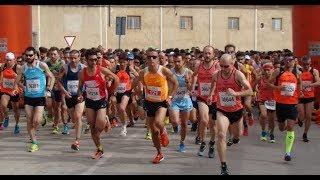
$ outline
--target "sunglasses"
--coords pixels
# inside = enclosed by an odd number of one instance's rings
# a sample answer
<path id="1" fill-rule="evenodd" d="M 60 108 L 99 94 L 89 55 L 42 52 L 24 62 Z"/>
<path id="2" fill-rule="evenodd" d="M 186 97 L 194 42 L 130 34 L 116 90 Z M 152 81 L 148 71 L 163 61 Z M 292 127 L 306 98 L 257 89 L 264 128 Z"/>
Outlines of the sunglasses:
<path id="1" fill-rule="evenodd" d="M 24 54 L 28 57 L 31 57 L 35 54 Z"/>
<path id="2" fill-rule="evenodd" d="M 308 66 L 312 64 L 310 63 L 303 63 L 304 66 Z"/>
<path id="3" fill-rule="evenodd" d="M 133 62 L 136 64 L 140 64 L 141 63 L 137 61 Z"/>
<path id="4" fill-rule="evenodd" d="M 158 58 L 158 56 L 147 56 L 148 59 L 152 59 L 150 58 L 154 59 Z"/>
<path id="5" fill-rule="evenodd" d="M 220 65 L 221 68 L 229 68 L 231 66 L 229 65 Z"/>
<path id="6" fill-rule="evenodd" d="M 87 60 L 93 61 L 97 61 L 99 59 L 97 58 L 91 58 Z"/>
<path id="7" fill-rule="evenodd" d="M 22 63 L 22 61 L 17 61 L 17 63 Z"/>

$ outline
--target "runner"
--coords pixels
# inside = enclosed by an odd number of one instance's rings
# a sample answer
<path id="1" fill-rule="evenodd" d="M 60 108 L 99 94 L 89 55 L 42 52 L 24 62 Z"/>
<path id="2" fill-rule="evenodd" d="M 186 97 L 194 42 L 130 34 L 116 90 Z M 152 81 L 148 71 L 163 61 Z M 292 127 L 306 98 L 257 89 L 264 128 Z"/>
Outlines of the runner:
<path id="1" fill-rule="evenodd" d="M 17 88 L 22 76 L 24 77 L 26 88 L 25 86 L 24 96 L 25 110 L 27 117 L 27 125 L 28 133 L 31 139 L 31 143 L 28 149 L 29 152 L 39 151 L 38 142 L 35 133 L 40 123 L 44 109 L 45 103 L 45 98 L 46 94 L 50 93 L 53 87 L 54 83 L 54 77 L 48 67 L 46 63 L 40 61 L 35 59 L 36 50 L 32 47 L 28 47 L 25 51 L 26 57 L 26 64 L 22 68 L 18 70 L 17 74 L 17 78 L 15 82 L 15 88 Z M 46 81 L 46 76 L 48 77 L 48 81 Z"/>
<path id="2" fill-rule="evenodd" d="M 76 135 L 75 142 L 70 147 L 74 150 L 79 150 L 80 146 L 80 140 L 82 124 L 82 117 L 84 109 L 84 102 L 82 101 L 78 101 L 78 96 L 77 96 L 79 81 L 79 73 L 84 67 L 84 65 L 80 63 L 80 52 L 76 50 L 72 50 L 69 55 L 69 59 L 70 63 L 66 65 L 64 65 L 63 69 L 60 75 L 58 76 L 63 77 L 61 84 L 61 80 L 58 80 L 60 89 L 64 94 L 67 107 L 72 121 L 75 125 L 75 129 Z"/>
<path id="3" fill-rule="evenodd" d="M 169 110 L 171 122 L 173 126 L 177 126 L 180 124 L 181 130 L 181 137 L 180 141 L 179 150 L 181 152 L 186 152 L 184 140 L 185 140 L 187 132 L 187 121 L 189 120 L 190 112 L 193 108 L 193 105 L 190 97 L 189 92 L 191 92 L 192 87 L 191 86 L 191 80 L 193 72 L 187 68 L 185 67 L 186 63 L 186 59 L 183 59 L 181 53 L 180 55 L 179 53 L 174 55 L 174 68 L 170 69 L 179 83 L 179 86 L 177 92 L 174 96 Z M 180 123 L 179 122 L 179 117 L 181 117 L 181 123 Z"/>
<path id="4" fill-rule="evenodd" d="M 303 141 L 305 142 L 309 142 L 309 140 L 307 134 L 309 129 L 311 125 L 311 121 L 313 109 L 314 109 L 315 93 L 314 87 L 318 86 L 320 85 L 320 81 L 319 74 L 318 70 L 311 67 L 311 58 L 307 56 L 306 56 L 302 58 L 302 67 L 301 71 L 302 91 L 300 94 L 298 107 L 299 117 L 299 126 L 302 126 L 303 124 L 302 120 L 306 121 L 305 122 L 305 126 L 303 136 Z"/>
<path id="5" fill-rule="evenodd" d="M 100 135 L 102 131 L 108 132 L 111 128 L 109 120 L 106 117 L 107 98 L 106 83 L 105 77 L 107 76 L 114 79 L 114 87 L 117 88 L 119 83 L 119 78 L 113 73 L 108 69 L 97 65 L 97 53 L 94 49 L 90 49 L 86 51 L 87 67 L 80 71 L 79 80 L 78 97 L 78 101 L 82 102 L 84 98 L 82 92 L 82 86 L 85 94 L 85 102 L 86 110 L 85 114 L 90 125 L 90 130 L 92 138 L 97 149 L 91 159 L 99 159 L 103 156 L 104 152 L 103 147 L 101 143 Z"/>
<path id="6" fill-rule="evenodd" d="M 274 127 L 275 113 L 276 105 L 273 90 L 269 87 L 268 86 L 268 80 L 273 72 L 274 67 L 273 66 L 271 62 L 269 62 L 264 64 L 263 63 L 261 75 L 256 81 L 256 88 L 258 99 L 260 114 L 260 125 L 262 130 L 260 140 L 263 141 L 267 141 L 267 136 L 269 133 L 270 142 L 273 143 L 275 142 L 274 131 Z M 268 133 L 265 129 L 266 124 L 268 119 Z"/>
<path id="7" fill-rule="evenodd" d="M 121 122 L 122 122 L 122 127 L 120 132 L 120 136 L 126 136 L 127 133 L 126 126 L 127 128 L 126 119 L 128 117 L 127 110 L 127 106 L 131 104 L 132 102 L 132 97 L 131 99 L 132 91 L 132 79 L 134 79 L 134 77 L 138 76 L 138 74 L 134 68 L 130 66 L 129 67 L 128 60 L 130 60 L 134 58 L 129 56 L 133 54 L 123 53 L 119 55 L 119 64 L 116 68 L 116 73 L 115 73 L 118 77 L 120 81 L 120 83 L 118 87 L 116 92 L 117 108 L 117 112 L 119 113 Z"/>
<path id="8" fill-rule="evenodd" d="M 5 56 L 6 61 L 1 68 L 0 82 L 2 82 L 0 86 L 1 107 L 0 120 L 5 119 L 4 124 L 3 122 L 5 128 L 8 127 L 9 123 L 9 119 L 7 115 L 8 114 L 7 110 L 6 112 L 9 101 L 10 101 L 13 108 L 15 120 L 16 122 L 14 129 L 14 134 L 18 134 L 20 132 L 19 121 L 20 117 L 19 106 L 19 89 L 15 89 L 14 84 L 15 86 L 15 81 L 17 76 L 17 72 L 21 67 L 22 66 L 16 64 L 15 56 L 12 52 L 8 52 Z"/>
<path id="9" fill-rule="evenodd" d="M 218 133 L 218 151 L 219 157 L 221 164 L 221 175 L 228 175 L 229 173 L 226 162 L 226 138 L 229 125 L 233 136 L 233 143 L 239 143 L 240 137 L 240 129 L 242 121 L 243 111 L 243 106 L 241 101 L 241 97 L 248 96 L 252 96 L 252 90 L 250 85 L 243 73 L 233 67 L 234 61 L 230 54 L 223 54 L 220 60 L 220 64 L 221 70 L 214 74 L 212 79 L 210 96 L 217 94 L 217 119 L 216 121 Z"/>
<path id="10" fill-rule="evenodd" d="M 195 83 L 198 82 L 197 101 L 200 121 L 199 122 L 199 135 L 201 144 L 198 152 L 198 156 L 204 156 L 204 152 L 207 148 L 205 140 L 207 126 L 209 125 L 211 135 L 209 145 L 209 149 L 208 154 L 209 158 L 214 158 L 215 129 L 215 125 L 214 121 L 216 120 L 216 109 L 215 105 L 216 99 L 215 97 L 210 97 L 210 90 L 212 79 L 212 75 L 220 68 L 218 60 L 214 60 L 214 48 L 211 46 L 205 46 L 203 50 L 204 57 L 204 61 L 198 66 L 194 72 L 192 85 L 193 93 L 195 90 Z M 210 118 L 209 116 L 210 113 Z"/>
<path id="11" fill-rule="evenodd" d="M 284 157 L 285 161 L 291 161 L 292 156 L 291 155 L 291 151 L 294 141 L 295 136 L 294 131 L 295 121 L 297 120 L 298 114 L 297 108 L 299 92 L 298 94 L 298 87 L 301 87 L 300 73 L 294 69 L 294 58 L 290 56 L 284 58 L 283 63 L 284 61 L 284 67 L 279 67 L 281 68 L 275 70 L 272 75 L 269 81 L 269 85 L 274 89 L 274 93 L 276 102 L 276 112 L 278 123 L 279 129 L 281 132 L 286 130 L 287 132 L 285 143 L 286 149 Z"/>
<path id="12" fill-rule="evenodd" d="M 146 88 L 146 99 L 145 103 L 147 114 L 147 120 L 151 130 L 153 143 L 157 150 L 157 154 L 153 160 L 153 163 L 156 164 L 160 163 L 164 158 L 161 148 L 160 144 L 165 147 L 167 147 L 169 143 L 168 135 L 164 127 L 163 123 L 163 119 L 165 118 L 168 106 L 170 105 L 172 97 L 176 92 L 178 87 L 178 82 L 170 70 L 160 65 L 159 64 L 159 56 L 158 52 L 154 49 L 149 48 L 147 52 L 147 67 L 140 72 L 139 77 L 134 80 L 133 87 L 134 87 L 138 84 L 138 80 L 143 83 Z M 168 81 L 172 83 L 172 88 L 168 90 Z"/>

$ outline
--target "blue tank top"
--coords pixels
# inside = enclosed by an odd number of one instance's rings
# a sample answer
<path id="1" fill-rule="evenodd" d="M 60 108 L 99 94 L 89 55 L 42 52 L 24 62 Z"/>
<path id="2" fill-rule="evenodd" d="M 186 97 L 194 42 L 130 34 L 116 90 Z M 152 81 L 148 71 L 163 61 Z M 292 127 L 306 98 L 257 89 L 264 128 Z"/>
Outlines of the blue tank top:
<path id="1" fill-rule="evenodd" d="M 78 76 L 79 71 L 82 70 L 83 66 L 79 63 L 77 68 L 78 70 L 77 72 L 73 72 L 71 69 L 70 64 L 67 65 L 67 72 L 63 79 L 63 84 L 65 89 L 73 96 L 77 95 L 78 87 L 79 83 Z"/>
<path id="2" fill-rule="evenodd" d="M 177 91 L 173 98 L 175 100 L 182 100 L 186 98 L 190 98 L 186 84 L 185 79 L 186 74 L 188 71 L 187 67 L 186 69 L 185 67 L 184 70 L 182 74 L 177 74 L 174 69 L 173 67 L 171 70 L 177 79 L 179 84 Z"/>
<path id="3" fill-rule="evenodd" d="M 29 67 L 25 64 L 23 69 L 26 88 L 24 92 L 24 96 L 32 98 L 45 97 L 46 89 L 46 76 L 44 70 L 43 71 L 40 67 L 40 61 L 38 61 L 35 67 Z"/>

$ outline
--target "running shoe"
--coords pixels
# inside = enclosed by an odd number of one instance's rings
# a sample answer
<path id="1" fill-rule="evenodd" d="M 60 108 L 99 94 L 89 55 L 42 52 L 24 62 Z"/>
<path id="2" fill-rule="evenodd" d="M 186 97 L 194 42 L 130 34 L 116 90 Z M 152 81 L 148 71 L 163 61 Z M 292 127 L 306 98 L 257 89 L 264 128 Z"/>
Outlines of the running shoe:
<path id="1" fill-rule="evenodd" d="M 269 137 L 270 138 L 269 142 L 271 143 L 275 143 L 275 138 L 274 134 L 270 134 Z"/>
<path id="2" fill-rule="evenodd" d="M 220 175 L 230 175 L 229 171 L 228 171 L 227 167 L 223 168 L 224 167 L 221 167 L 221 171 Z"/>
<path id="3" fill-rule="evenodd" d="M 66 124 L 65 124 L 63 129 L 62 134 L 67 135 L 69 135 L 69 126 Z"/>
<path id="4" fill-rule="evenodd" d="M 209 147 L 208 156 L 210 158 L 214 158 L 215 154 L 214 153 L 214 143 L 210 141 L 209 143 Z"/>
<path id="5" fill-rule="evenodd" d="M 147 130 L 145 137 L 146 140 L 152 140 L 152 137 L 150 132 L 148 131 Z"/>
<path id="6" fill-rule="evenodd" d="M 9 117 L 5 117 L 7 118 L 4 118 L 3 127 L 6 128 L 9 126 Z"/>
<path id="7" fill-rule="evenodd" d="M 79 141 L 75 141 L 71 146 L 71 150 L 72 149 L 76 151 L 77 151 L 81 150 L 79 148 L 80 146 Z"/>
<path id="8" fill-rule="evenodd" d="M 229 140 L 228 138 L 227 146 L 229 146 L 233 145 L 233 139 L 231 137 Z"/>
<path id="9" fill-rule="evenodd" d="M 162 134 L 161 135 L 160 139 L 161 137 L 161 141 L 160 141 L 162 146 L 165 147 L 167 147 L 169 143 L 169 138 L 166 130 L 164 129 Z"/>
<path id="10" fill-rule="evenodd" d="M 98 148 L 98 150 L 97 148 L 94 154 L 93 154 L 91 158 L 94 159 L 98 160 L 103 157 L 104 153 L 103 150 L 102 150 Z"/>
<path id="11" fill-rule="evenodd" d="M 179 148 L 179 152 L 185 153 L 186 151 L 184 143 L 180 143 Z"/>
<path id="12" fill-rule="evenodd" d="M 193 132 L 197 131 L 197 127 L 199 125 L 196 123 L 192 123 L 191 130 Z"/>
<path id="13" fill-rule="evenodd" d="M 267 141 L 267 132 L 263 131 L 262 130 L 260 140 L 263 141 Z"/>
<path id="14" fill-rule="evenodd" d="M 20 128 L 18 124 L 16 124 L 14 128 L 14 134 L 19 134 L 20 132 Z"/>
<path id="15" fill-rule="evenodd" d="M 198 154 L 198 156 L 204 156 L 204 152 L 206 148 L 206 143 L 204 142 L 202 142 L 199 149 Z"/>
<path id="16" fill-rule="evenodd" d="M 126 127 L 134 127 L 134 122 L 133 121 L 129 121 L 129 122 Z"/>
<path id="17" fill-rule="evenodd" d="M 200 138 L 199 136 L 196 136 L 195 140 L 195 144 L 198 145 L 202 144 L 201 143 Z"/>
<path id="18" fill-rule="evenodd" d="M 157 154 L 154 158 L 152 162 L 154 163 L 152 164 L 159 164 L 164 158 L 163 154 L 162 153 L 158 153 L 160 154 Z"/>
<path id="19" fill-rule="evenodd" d="M 240 141 L 240 139 L 236 139 L 234 138 L 232 139 L 233 143 L 234 144 L 238 144 Z"/>
<path id="20" fill-rule="evenodd" d="M 174 133 L 177 134 L 180 132 L 181 128 L 181 126 L 179 125 L 177 126 L 173 126 Z"/>
<path id="21" fill-rule="evenodd" d="M 37 144 L 33 143 L 31 143 L 28 150 L 30 152 L 34 152 L 39 150 L 39 148 Z"/>
<path id="22" fill-rule="evenodd" d="M 244 128 L 243 132 L 243 136 L 248 136 L 248 127 Z"/>
<path id="23" fill-rule="evenodd" d="M 166 116 L 164 119 L 164 123 L 165 125 L 169 125 L 170 124 L 169 117 Z"/>
<path id="24" fill-rule="evenodd" d="M 306 133 L 303 133 L 303 141 L 305 142 L 309 142 L 309 140 Z"/>
<path id="25" fill-rule="evenodd" d="M 42 116 L 41 126 L 44 127 L 45 126 L 47 122 L 47 118 L 44 112 Z"/>
<path id="26" fill-rule="evenodd" d="M 59 134 L 59 127 L 58 126 L 54 126 L 53 129 L 52 134 Z"/>
<path id="27" fill-rule="evenodd" d="M 127 131 L 126 130 L 123 126 L 120 132 L 120 136 L 121 136 L 125 137 L 127 133 Z"/>
<path id="28" fill-rule="evenodd" d="M 286 152 L 284 159 L 286 161 L 291 161 L 291 155 L 287 153 Z"/>

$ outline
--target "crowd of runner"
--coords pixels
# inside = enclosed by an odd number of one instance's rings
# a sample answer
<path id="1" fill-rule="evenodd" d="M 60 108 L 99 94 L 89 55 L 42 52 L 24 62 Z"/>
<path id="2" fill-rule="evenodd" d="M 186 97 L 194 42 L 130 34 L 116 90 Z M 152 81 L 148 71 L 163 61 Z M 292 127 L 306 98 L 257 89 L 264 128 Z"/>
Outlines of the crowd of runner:
<path id="1" fill-rule="evenodd" d="M 69 147 L 79 152 L 82 128 L 86 134 L 90 132 L 96 148 L 92 158 L 99 159 L 104 155 L 104 147 L 101 143 L 101 135 L 103 131 L 107 133 L 114 127 L 121 126 L 120 136 L 127 136 L 127 127 L 133 127 L 138 120 L 144 121 L 146 130 L 145 139 L 152 140 L 157 153 L 152 162 L 158 164 L 165 158 L 161 148 L 169 145 L 169 136 L 165 125 L 171 124 L 173 132 L 181 135 L 180 143 L 176 147 L 182 153 L 186 152 L 188 144 L 185 143 L 189 122 L 191 126 L 191 131 L 196 131 L 195 144 L 199 145 L 198 156 L 205 156 L 206 149 L 209 158 L 215 158 L 215 146 L 221 163 L 221 174 L 226 175 L 230 173 L 227 166 L 226 148 L 240 142 L 240 137 L 249 135 L 248 127 L 259 121 L 261 129 L 260 140 L 274 143 L 277 139 L 274 134 L 276 121 L 281 132 L 286 131 L 284 161 L 291 161 L 291 151 L 295 138 L 294 125 L 304 126 L 304 132 L 301 138 L 305 142 L 309 142 L 308 133 L 311 123 L 313 111 L 319 108 L 315 101 L 315 87 L 320 86 L 319 71 L 311 66 L 311 60 L 309 56 L 297 57 L 289 50 L 263 52 L 251 51 L 242 52 L 237 50 L 234 45 L 228 43 L 223 51 L 207 45 L 201 50 L 195 47 L 188 49 L 169 49 L 162 51 L 156 48 L 124 50 L 105 50 L 100 46 L 96 48 L 76 50 L 68 48 L 60 49 L 56 47 L 46 48 L 41 46 L 38 51 L 33 47 L 28 47 L 20 58 L 10 52 L 6 54 L 4 62 L 1 66 L 0 85 L 0 131 L 8 127 L 9 123 L 8 111 L 10 106 L 13 110 L 15 121 L 14 134 L 20 134 L 19 125 L 21 102 L 23 102 L 27 120 L 27 129 L 30 139 L 29 152 L 39 151 L 36 133 L 40 126 L 52 125 L 52 134 L 68 134 L 71 128 L 75 128 L 74 140 Z M 253 117 L 253 107 L 257 107 L 259 111 L 259 117 Z"/>

